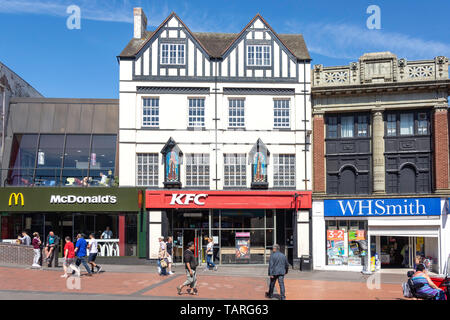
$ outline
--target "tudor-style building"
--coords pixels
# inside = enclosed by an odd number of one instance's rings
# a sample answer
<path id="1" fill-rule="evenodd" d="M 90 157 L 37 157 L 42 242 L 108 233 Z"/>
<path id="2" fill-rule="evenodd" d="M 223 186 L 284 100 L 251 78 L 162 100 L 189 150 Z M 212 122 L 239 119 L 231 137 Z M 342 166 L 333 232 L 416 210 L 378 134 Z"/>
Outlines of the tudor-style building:
<path id="1" fill-rule="evenodd" d="M 118 58 L 120 65 L 120 81 L 119 180 L 121 186 L 141 186 L 147 188 L 146 201 L 148 220 L 149 259 L 156 259 L 158 251 L 158 237 L 173 235 L 175 244 L 175 262 L 181 262 L 183 249 L 189 241 L 196 241 L 198 259 L 204 260 L 204 236 L 214 237 L 217 258 L 221 263 L 266 263 L 274 242 L 280 244 L 292 263 L 310 252 L 310 247 L 311 169 L 310 137 L 311 131 L 310 100 L 310 57 L 302 36 L 298 34 L 277 34 L 258 13 L 239 33 L 206 33 L 192 32 L 175 13 L 170 14 L 155 30 L 147 31 L 147 19 L 141 8 L 134 8 L 134 36 Z M 250 244 L 250 255 L 245 254 L 247 248 Z M 242 251 L 235 249 L 240 243 Z"/>
<path id="2" fill-rule="evenodd" d="M 408 61 L 388 52 L 365 54 L 348 66 L 328 67 L 317 65 L 312 70 L 314 176 L 313 199 L 313 245 L 314 265 L 316 269 L 360 270 L 369 263 L 371 257 L 379 257 L 379 266 L 385 268 L 412 267 L 415 255 L 424 255 L 434 260 L 432 270 L 442 272 L 450 252 L 450 226 L 447 221 L 449 189 L 449 136 L 448 97 L 450 89 L 450 81 L 448 77 L 448 58 L 440 56 L 430 60 Z"/>

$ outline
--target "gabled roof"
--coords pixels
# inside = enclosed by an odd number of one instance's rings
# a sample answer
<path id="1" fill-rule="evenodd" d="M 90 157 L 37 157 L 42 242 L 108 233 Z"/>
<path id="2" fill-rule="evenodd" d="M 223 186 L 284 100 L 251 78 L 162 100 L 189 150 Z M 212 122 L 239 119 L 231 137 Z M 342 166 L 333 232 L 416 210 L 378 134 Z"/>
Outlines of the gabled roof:
<path id="1" fill-rule="evenodd" d="M 119 56 L 119 58 L 134 58 L 145 45 L 151 40 L 152 36 L 160 30 L 172 17 L 176 17 L 193 37 L 209 55 L 212 58 L 222 58 L 226 52 L 240 37 L 251 24 L 258 18 L 262 20 L 263 22 L 291 53 L 299 60 L 311 60 L 310 56 L 303 37 L 301 34 L 277 34 L 263 18 L 260 14 L 257 14 L 245 27 L 240 33 L 223 33 L 201 32 L 191 32 L 188 28 L 176 14 L 172 12 L 156 30 L 152 31 L 146 31 L 143 39 L 137 39 L 133 38 L 128 44 Z"/>

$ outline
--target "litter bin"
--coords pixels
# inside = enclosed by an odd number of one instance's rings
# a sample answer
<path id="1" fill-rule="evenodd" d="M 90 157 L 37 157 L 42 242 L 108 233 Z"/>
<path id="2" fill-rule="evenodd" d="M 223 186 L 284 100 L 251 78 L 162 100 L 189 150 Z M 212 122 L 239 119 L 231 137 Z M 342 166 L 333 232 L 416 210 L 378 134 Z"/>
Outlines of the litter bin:
<path id="1" fill-rule="evenodd" d="M 311 258 L 309 255 L 303 255 L 301 256 L 300 265 L 300 271 L 311 271 L 312 267 Z"/>

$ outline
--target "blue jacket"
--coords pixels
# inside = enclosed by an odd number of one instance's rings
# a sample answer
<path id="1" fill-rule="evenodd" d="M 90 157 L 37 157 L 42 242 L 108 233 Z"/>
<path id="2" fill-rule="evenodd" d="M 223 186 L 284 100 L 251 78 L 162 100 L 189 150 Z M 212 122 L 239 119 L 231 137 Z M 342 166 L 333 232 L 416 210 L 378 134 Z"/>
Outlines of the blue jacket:
<path id="1" fill-rule="evenodd" d="M 289 268 L 289 264 L 287 259 L 285 255 L 282 253 L 278 251 L 271 254 L 269 262 L 268 276 L 278 276 L 287 274 Z"/>

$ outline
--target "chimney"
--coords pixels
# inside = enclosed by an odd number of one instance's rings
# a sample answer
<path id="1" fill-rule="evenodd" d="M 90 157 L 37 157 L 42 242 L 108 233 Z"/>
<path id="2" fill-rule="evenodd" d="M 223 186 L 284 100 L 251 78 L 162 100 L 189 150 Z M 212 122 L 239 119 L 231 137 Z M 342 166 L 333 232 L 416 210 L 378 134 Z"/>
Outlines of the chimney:
<path id="1" fill-rule="evenodd" d="M 147 18 L 142 8 L 134 8 L 134 38 L 139 39 L 140 39 L 144 38 L 146 29 L 147 29 Z"/>

